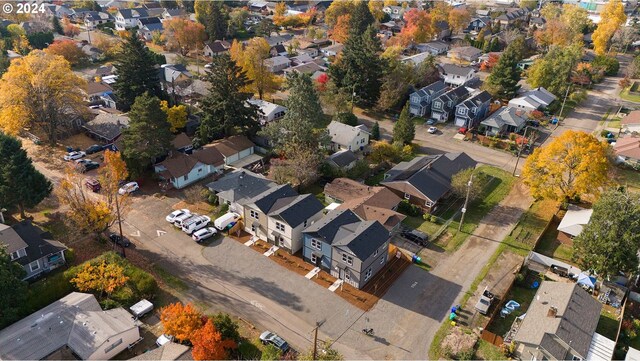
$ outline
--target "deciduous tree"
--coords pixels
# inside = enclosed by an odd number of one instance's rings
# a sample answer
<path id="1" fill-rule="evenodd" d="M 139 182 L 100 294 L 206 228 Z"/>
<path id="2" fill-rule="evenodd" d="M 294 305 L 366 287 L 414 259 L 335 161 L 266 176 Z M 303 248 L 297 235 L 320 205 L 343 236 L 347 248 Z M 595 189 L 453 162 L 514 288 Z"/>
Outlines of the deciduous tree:
<path id="1" fill-rule="evenodd" d="M 88 56 L 77 45 L 75 41 L 71 40 L 59 40 L 55 41 L 45 49 L 45 52 L 53 55 L 57 55 L 61 56 L 70 63 L 71 66 L 76 66 L 84 63 L 88 60 Z"/>
<path id="2" fill-rule="evenodd" d="M 295 186 L 299 185 L 303 186 L 307 186 L 317 181 L 320 175 L 319 169 L 324 157 L 322 153 L 317 148 L 313 148 L 296 146 L 289 146 L 286 154 L 286 158 L 272 158 L 271 163 L 271 172 L 274 180 L 281 184 L 289 183 Z"/>
<path id="3" fill-rule="evenodd" d="M 163 21 L 164 34 L 167 41 L 166 45 L 169 50 L 178 51 L 181 55 L 186 56 L 189 52 L 194 50 L 203 49 L 203 43 L 206 37 L 206 34 L 204 25 L 186 19 L 178 18 L 174 18 Z"/>
<path id="4" fill-rule="evenodd" d="M 385 6 L 383 2 L 381 1 L 368 1 L 368 7 L 370 12 L 376 21 L 380 21 L 384 18 L 385 14 L 383 10 L 384 6 Z"/>
<path id="5" fill-rule="evenodd" d="M 216 329 L 221 335 L 223 340 L 231 340 L 237 343 L 236 344 L 240 342 L 241 338 L 239 331 L 239 327 L 238 323 L 231 318 L 228 314 L 221 312 L 212 317 L 213 322 Z"/>
<path id="6" fill-rule="evenodd" d="M 265 60 L 270 58 L 270 46 L 264 38 L 255 37 L 248 41 L 246 48 L 235 41 L 230 52 L 232 59 L 245 71 L 249 81 L 244 90 L 253 93 L 257 93 L 260 99 L 263 99 L 266 94 L 270 94 L 278 90 L 281 84 L 279 77 L 272 73 L 265 64 Z"/>
<path id="7" fill-rule="evenodd" d="M 394 125 L 393 132 L 393 141 L 404 144 L 411 144 L 415 136 L 415 124 L 411 118 L 409 114 L 409 104 L 407 103 L 400 114 L 399 118 Z"/>
<path id="8" fill-rule="evenodd" d="M 571 200 L 586 195 L 598 195 L 608 181 L 609 162 L 607 158 L 608 150 L 608 145 L 589 134 L 583 132 L 568 130 L 544 147 L 538 148 L 527 158 L 522 173 L 524 181 L 531 189 L 533 196 L 538 197 L 561 200 Z"/>
<path id="9" fill-rule="evenodd" d="M 109 295 L 119 288 L 126 284 L 128 277 L 124 275 L 124 268 L 115 263 L 107 263 L 106 259 L 100 262 L 96 264 L 89 262 L 85 263 L 81 270 L 70 281 L 79 291 L 86 292 L 96 292 L 101 296 L 105 294 Z"/>
<path id="10" fill-rule="evenodd" d="M 165 334 L 171 335 L 180 341 L 194 341 L 196 332 L 203 326 L 203 315 L 196 310 L 190 302 L 185 305 L 179 302 L 177 302 L 164 307 L 160 311 L 160 318 Z"/>
<path id="11" fill-rule="evenodd" d="M 330 339 L 325 341 L 321 342 L 316 353 L 316 357 L 315 360 L 340 361 L 344 359 L 343 355 L 336 350 L 331 347 L 332 342 Z M 313 351 L 314 350 L 310 349 L 305 352 L 299 355 L 298 360 L 303 361 L 313 361 Z"/>
<path id="12" fill-rule="evenodd" d="M 624 9 L 624 4 L 619 0 L 611 0 L 605 4 L 605 5 L 601 12 L 601 19 L 597 26 L 597 27 L 592 36 L 594 51 L 599 55 L 603 55 L 608 51 L 609 43 L 612 37 L 621 25 L 625 24 L 627 18 L 626 17 Z"/>
<path id="13" fill-rule="evenodd" d="M 349 34 L 350 14 L 343 14 L 338 17 L 335 25 L 331 34 L 332 39 L 339 43 L 344 43 L 347 41 Z"/>
<path id="14" fill-rule="evenodd" d="M 201 328 L 194 332 L 193 337 L 190 339 L 193 345 L 192 354 L 194 360 L 223 360 L 228 358 L 229 350 L 237 347 L 236 343 L 232 340 L 226 339 L 223 338 L 220 332 L 218 332 L 212 320 L 208 319 L 206 323 Z"/>
<path id="15" fill-rule="evenodd" d="M 413 8 L 404 13 L 405 25 L 398 36 L 403 45 L 407 45 L 413 42 L 418 43 L 425 42 L 431 39 L 435 34 L 435 28 L 433 25 L 432 16 L 427 11 Z"/>
<path id="16" fill-rule="evenodd" d="M 335 26 L 339 17 L 343 15 L 351 14 L 355 7 L 355 1 L 351 0 L 346 0 L 342 1 L 335 1 L 331 3 L 325 12 L 324 19 L 325 23 L 330 27 Z"/>
<path id="17" fill-rule="evenodd" d="M 0 328 L 5 327 L 17 320 L 21 317 L 21 312 L 28 293 L 27 283 L 22 280 L 26 273 L 22 266 L 18 263 L 13 261 L 7 252 L 5 247 L 0 247 Z"/>
<path id="18" fill-rule="evenodd" d="M 605 278 L 616 275 L 620 272 L 627 274 L 636 273 L 639 265 L 636 251 L 640 246 L 640 196 L 634 193 L 630 193 L 624 190 L 611 190 L 602 195 L 593 207 L 593 213 L 589 221 L 582 231 L 574 240 L 575 257 L 583 268 L 590 270 Z"/>
<path id="19" fill-rule="evenodd" d="M 478 171 L 474 168 L 468 168 L 453 175 L 451 182 L 452 190 L 458 197 L 466 197 L 468 191 L 470 201 L 477 199 L 482 193 L 483 188 L 485 187 L 488 181 L 488 176 L 481 171 Z M 471 180 L 471 185 L 470 190 L 468 184 Z M 471 177 L 473 173 L 473 179 Z"/>
<path id="20" fill-rule="evenodd" d="M 453 9 L 449 12 L 447 21 L 453 33 L 458 33 L 462 31 L 469 23 L 471 19 L 471 15 L 467 9 L 463 7 L 459 7 Z"/>
<path id="21" fill-rule="evenodd" d="M 169 107 L 167 101 L 161 101 L 161 107 L 163 111 L 167 114 L 167 120 L 169 123 L 171 132 L 175 133 L 180 129 L 184 128 L 186 125 L 188 114 L 187 109 L 185 105 L 176 105 Z"/>
<path id="22" fill-rule="evenodd" d="M 74 37 L 78 35 L 80 33 L 80 29 L 78 27 L 71 23 L 69 19 L 65 17 L 62 22 L 63 30 L 64 35 L 68 37 Z"/>
<path id="23" fill-rule="evenodd" d="M 563 97 L 569 84 L 570 74 L 580 58 L 582 54 L 582 47 L 578 43 L 567 47 L 552 46 L 549 51 L 544 57 L 537 59 L 527 72 L 527 83 L 532 87 L 543 87 L 552 93 L 559 97 Z"/>
<path id="24" fill-rule="evenodd" d="M 198 135 L 202 141 L 206 142 L 239 132 L 255 132 L 259 125 L 257 120 L 258 108 L 254 105 L 248 104 L 247 100 L 251 98 L 253 94 L 243 91 L 250 83 L 244 70 L 234 61 L 227 54 L 214 57 L 212 64 L 212 69 L 206 72 L 205 79 L 210 84 L 209 93 L 204 97 L 202 107 L 204 114 L 201 124 L 198 130 Z"/>

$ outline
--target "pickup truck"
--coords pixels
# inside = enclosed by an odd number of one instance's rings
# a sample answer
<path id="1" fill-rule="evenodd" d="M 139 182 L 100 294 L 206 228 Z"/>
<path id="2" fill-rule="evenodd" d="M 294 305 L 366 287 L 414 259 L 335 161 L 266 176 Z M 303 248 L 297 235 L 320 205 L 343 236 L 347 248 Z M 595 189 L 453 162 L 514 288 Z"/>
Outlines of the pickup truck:
<path id="1" fill-rule="evenodd" d="M 483 292 L 475 306 L 475 307 L 481 314 L 486 315 L 492 303 L 495 298 L 494 294 L 493 294 L 489 291 L 487 287 L 486 286 Z"/>

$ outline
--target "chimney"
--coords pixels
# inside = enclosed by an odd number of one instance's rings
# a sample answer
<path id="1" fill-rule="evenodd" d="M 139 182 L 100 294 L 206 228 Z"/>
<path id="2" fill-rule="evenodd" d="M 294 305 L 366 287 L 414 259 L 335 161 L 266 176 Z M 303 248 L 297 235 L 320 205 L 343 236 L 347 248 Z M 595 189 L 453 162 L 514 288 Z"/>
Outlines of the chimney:
<path id="1" fill-rule="evenodd" d="M 554 318 L 557 316 L 557 311 L 558 311 L 556 307 L 552 306 L 548 309 L 547 317 Z"/>

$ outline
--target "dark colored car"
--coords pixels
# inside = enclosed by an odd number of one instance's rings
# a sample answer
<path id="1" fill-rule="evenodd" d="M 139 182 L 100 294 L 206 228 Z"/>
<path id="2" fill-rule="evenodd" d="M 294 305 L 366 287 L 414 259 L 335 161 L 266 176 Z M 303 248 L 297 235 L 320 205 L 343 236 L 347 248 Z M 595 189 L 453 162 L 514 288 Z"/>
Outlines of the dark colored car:
<path id="1" fill-rule="evenodd" d="M 270 344 L 281 350 L 283 354 L 290 351 L 290 347 L 286 341 L 276 334 L 269 331 L 265 331 L 259 337 L 262 343 L 266 345 Z"/>
<path id="2" fill-rule="evenodd" d="M 98 192 L 101 190 L 101 185 L 99 181 L 97 179 L 93 178 L 87 178 L 84 183 L 87 188 L 92 191 L 97 193 Z"/>
<path id="3" fill-rule="evenodd" d="M 125 237 L 123 236 L 122 238 L 120 235 L 113 233 L 112 232 L 109 236 L 109 238 L 110 240 L 118 245 L 125 247 L 129 247 L 131 244 L 131 242 Z"/>
<path id="4" fill-rule="evenodd" d="M 100 164 L 96 162 L 91 161 L 89 162 L 84 163 L 81 165 L 81 169 L 82 173 L 88 172 L 88 171 L 99 168 Z"/>
<path id="5" fill-rule="evenodd" d="M 402 237 L 403 237 L 413 242 L 422 246 L 427 246 L 428 242 L 428 235 L 422 232 L 415 230 L 406 230 L 401 232 Z"/>
<path id="6" fill-rule="evenodd" d="M 103 151 L 104 147 L 100 145 L 96 144 L 94 144 L 87 148 L 85 151 L 86 154 L 92 154 L 97 153 Z"/>

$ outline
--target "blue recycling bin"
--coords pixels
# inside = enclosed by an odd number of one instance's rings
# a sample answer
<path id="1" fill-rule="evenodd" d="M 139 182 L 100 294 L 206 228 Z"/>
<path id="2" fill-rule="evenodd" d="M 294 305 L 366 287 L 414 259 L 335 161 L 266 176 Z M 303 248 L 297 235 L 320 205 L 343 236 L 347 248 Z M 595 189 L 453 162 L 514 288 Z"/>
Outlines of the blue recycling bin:
<path id="1" fill-rule="evenodd" d="M 421 263 L 421 258 L 419 256 L 415 255 L 413 255 L 412 258 L 412 262 L 415 263 Z"/>

